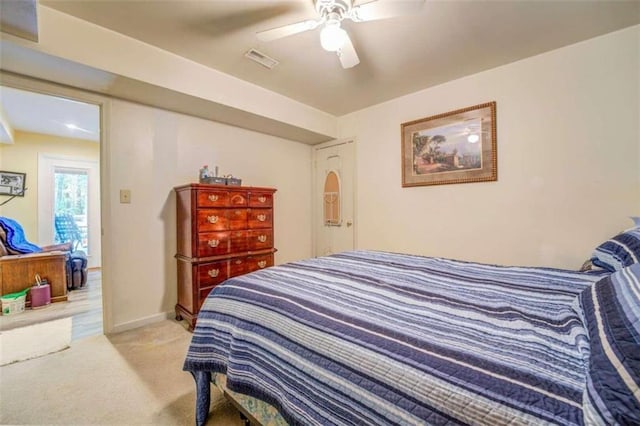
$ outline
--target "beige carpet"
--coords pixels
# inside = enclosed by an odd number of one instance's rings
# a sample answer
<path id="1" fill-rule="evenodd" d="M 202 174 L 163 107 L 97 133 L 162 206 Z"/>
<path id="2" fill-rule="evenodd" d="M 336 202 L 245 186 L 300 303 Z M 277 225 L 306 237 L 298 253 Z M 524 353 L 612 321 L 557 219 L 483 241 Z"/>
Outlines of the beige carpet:
<path id="1" fill-rule="evenodd" d="M 195 384 L 190 374 L 181 370 L 191 336 L 180 323 L 168 320 L 134 330 L 110 336 L 95 336 L 73 342 L 70 348 L 57 353 L 0 367 L 0 424 L 24 424 L 39 425 L 50 424 L 85 425 L 194 425 Z M 239 414 L 213 386 L 212 401 L 208 425 L 223 426 L 241 425 Z"/>

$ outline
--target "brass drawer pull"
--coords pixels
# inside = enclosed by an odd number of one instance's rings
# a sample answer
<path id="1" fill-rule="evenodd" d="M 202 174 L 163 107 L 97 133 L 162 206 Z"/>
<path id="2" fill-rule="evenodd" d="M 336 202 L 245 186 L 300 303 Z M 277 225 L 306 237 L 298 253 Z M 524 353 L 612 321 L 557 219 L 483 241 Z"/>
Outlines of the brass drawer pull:
<path id="1" fill-rule="evenodd" d="M 209 223 L 213 224 L 217 223 L 219 218 L 218 217 L 217 215 L 212 215 L 214 216 L 207 216 L 207 219 Z"/>
<path id="2" fill-rule="evenodd" d="M 218 201 L 219 197 L 218 195 L 212 194 L 208 196 L 208 199 L 213 202 Z"/>
<path id="3" fill-rule="evenodd" d="M 208 240 L 208 243 L 209 247 L 214 248 L 218 247 L 220 241 L 216 239 L 217 240 Z"/>
<path id="4" fill-rule="evenodd" d="M 265 203 L 267 198 L 264 196 L 260 196 L 259 198 L 258 196 L 258 201 L 261 203 Z"/>
<path id="5" fill-rule="evenodd" d="M 267 216 L 264 214 L 261 214 L 257 215 L 257 217 L 258 221 L 263 222 L 265 221 Z"/>
<path id="6" fill-rule="evenodd" d="M 208 275 L 212 278 L 216 278 L 219 274 L 219 269 L 211 269 L 209 270 L 208 271 Z"/>
<path id="7" fill-rule="evenodd" d="M 236 260 L 235 263 L 237 265 L 241 264 L 242 262 L 242 260 Z"/>
<path id="8" fill-rule="evenodd" d="M 266 242 L 267 238 L 267 236 L 265 235 L 259 235 L 258 237 L 258 241 L 262 243 Z"/>
<path id="9" fill-rule="evenodd" d="M 267 262 L 265 261 L 261 261 L 257 262 L 258 266 L 262 269 L 263 267 L 264 269 L 267 264 Z"/>

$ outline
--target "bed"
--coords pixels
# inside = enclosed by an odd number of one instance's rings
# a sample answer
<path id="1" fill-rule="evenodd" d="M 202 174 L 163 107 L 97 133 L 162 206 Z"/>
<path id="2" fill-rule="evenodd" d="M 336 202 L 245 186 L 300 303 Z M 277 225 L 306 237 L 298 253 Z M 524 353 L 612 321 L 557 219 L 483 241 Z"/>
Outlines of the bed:
<path id="1" fill-rule="evenodd" d="M 553 424 L 574 425 L 640 422 L 639 390 L 640 360 L 638 305 L 627 307 L 622 356 L 608 338 L 601 339 L 609 345 L 601 351 L 593 345 L 605 333 L 620 333 L 602 329 L 604 307 L 621 305 L 612 286 L 636 282 L 623 276 L 605 269 L 583 272 L 544 268 L 507 267 L 376 251 L 355 251 L 285 264 L 227 280 L 212 291 L 202 306 L 184 365 L 197 381 L 197 424 L 204 424 L 209 410 L 210 381 L 223 373 L 227 391 L 256 401 L 257 413 L 273 406 L 284 423 L 295 425 L 349 425 L 482 424 L 486 425 Z M 252 418 L 262 424 L 272 424 L 273 418 L 264 419 L 258 414 Z M 607 369 L 620 370 L 620 363 L 625 374 L 610 373 Z M 611 348 L 621 356 L 611 361 Z M 600 379 L 592 370 L 596 364 Z M 636 301 L 640 290 L 630 300 Z"/>

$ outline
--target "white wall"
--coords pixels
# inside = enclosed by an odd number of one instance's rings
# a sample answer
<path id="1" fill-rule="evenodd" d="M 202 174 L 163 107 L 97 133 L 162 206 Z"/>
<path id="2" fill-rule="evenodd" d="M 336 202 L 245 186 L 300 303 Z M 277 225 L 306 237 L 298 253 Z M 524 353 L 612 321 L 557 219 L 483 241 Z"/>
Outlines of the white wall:
<path id="1" fill-rule="evenodd" d="M 628 215 L 640 215 L 640 109 L 640 27 L 636 26 L 412 94 L 341 117 L 339 121 L 339 138 L 356 137 L 358 142 L 357 179 L 358 194 L 357 243 L 358 248 L 389 250 L 494 263 L 578 268 L 596 245 L 616 232 L 631 225 Z M 400 123 L 494 100 L 497 105 L 498 182 L 401 188 Z"/>
<path id="2" fill-rule="evenodd" d="M 102 195 L 109 198 L 109 246 L 108 281 L 111 285 L 112 328 L 116 331 L 139 325 L 173 310 L 176 302 L 176 262 L 174 258 L 176 247 L 175 202 L 174 186 L 197 181 L 198 169 L 205 163 L 211 168 L 218 164 L 221 174 L 231 174 L 243 178 L 243 185 L 276 187 L 274 228 L 277 264 L 311 256 L 310 194 L 311 182 L 311 148 L 306 145 L 214 122 L 122 101 L 113 100 L 111 104 L 108 128 L 107 164 L 109 193 Z M 131 204 L 119 204 L 119 189 L 131 189 Z"/>
<path id="3" fill-rule="evenodd" d="M 211 102 L 212 108 L 231 122 L 246 128 L 269 130 L 282 136 L 307 134 L 312 132 L 329 137 L 336 136 L 335 119 L 332 115 L 264 88 L 205 66 L 201 64 L 127 36 L 39 4 L 38 9 L 38 42 L 34 42 L 2 32 L 0 36 L 3 69 L 102 93 L 120 94 L 128 99 L 136 99 L 145 103 L 176 105 L 175 99 L 164 99 L 168 92 L 154 91 L 154 85 L 193 97 L 188 103 L 192 105 L 203 105 L 202 100 Z M 118 87 L 122 83 L 128 90 L 122 93 Z M 153 86 L 141 86 L 134 82 L 145 82 Z M 72 62 L 58 61 L 54 58 L 61 58 Z M 35 51 L 46 55 L 33 55 Z M 184 103 L 187 98 L 181 98 Z"/>

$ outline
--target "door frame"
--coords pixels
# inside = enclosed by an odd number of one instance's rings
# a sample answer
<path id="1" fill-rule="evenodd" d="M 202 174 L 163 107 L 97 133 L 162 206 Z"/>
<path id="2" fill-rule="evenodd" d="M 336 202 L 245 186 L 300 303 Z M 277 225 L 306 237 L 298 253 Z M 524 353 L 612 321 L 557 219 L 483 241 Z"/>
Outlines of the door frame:
<path id="1" fill-rule="evenodd" d="M 311 252 L 313 257 L 317 257 L 317 251 L 318 229 L 317 224 L 320 219 L 321 211 L 320 195 L 318 192 L 317 169 L 317 160 L 320 150 L 340 145 L 353 144 L 353 162 L 351 165 L 353 173 L 353 183 L 352 188 L 353 198 L 353 224 L 352 228 L 353 236 L 353 248 L 356 249 L 358 244 L 358 236 L 357 185 L 357 151 L 358 145 L 355 137 L 337 139 L 312 146 L 312 189 L 311 193 L 312 197 L 312 248 Z"/>
<path id="2" fill-rule="evenodd" d="M 100 209 L 101 233 L 101 263 L 102 298 L 103 316 L 103 334 L 110 334 L 113 329 L 113 295 L 110 276 L 111 257 L 111 249 L 114 243 L 111 234 L 111 219 L 109 214 L 111 210 L 110 189 L 111 175 L 109 149 L 109 120 L 111 108 L 111 101 L 107 97 L 88 92 L 22 75 L 0 70 L 0 80 L 2 85 L 11 88 L 74 100 L 80 102 L 92 104 L 99 106 L 100 122 Z"/>

